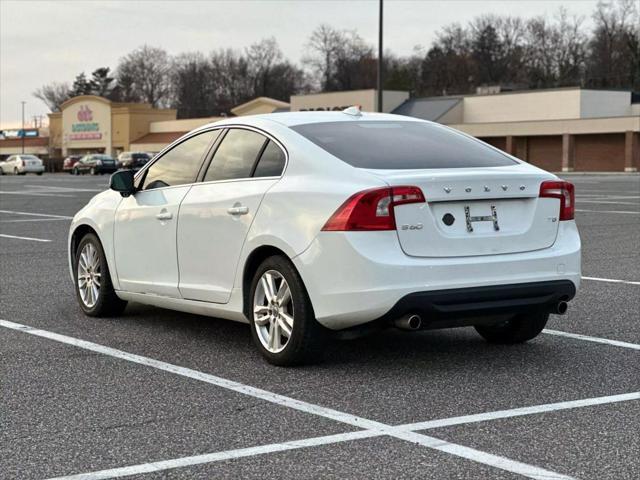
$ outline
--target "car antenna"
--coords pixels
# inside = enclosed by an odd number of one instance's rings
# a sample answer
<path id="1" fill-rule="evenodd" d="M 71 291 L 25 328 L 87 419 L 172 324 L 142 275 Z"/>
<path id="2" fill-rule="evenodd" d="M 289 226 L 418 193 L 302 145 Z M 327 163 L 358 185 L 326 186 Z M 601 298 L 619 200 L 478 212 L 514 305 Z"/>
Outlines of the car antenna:
<path id="1" fill-rule="evenodd" d="M 360 105 L 356 105 L 348 107 L 343 110 L 342 109 L 342 113 L 349 115 L 358 117 L 362 116 L 361 107 Z"/>

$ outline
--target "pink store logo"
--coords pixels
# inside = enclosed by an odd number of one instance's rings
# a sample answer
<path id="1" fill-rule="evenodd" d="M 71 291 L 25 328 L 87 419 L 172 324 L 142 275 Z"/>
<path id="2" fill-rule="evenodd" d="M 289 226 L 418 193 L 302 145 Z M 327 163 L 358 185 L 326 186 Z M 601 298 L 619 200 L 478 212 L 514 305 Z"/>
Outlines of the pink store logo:
<path id="1" fill-rule="evenodd" d="M 78 121 L 85 122 L 90 121 L 94 118 L 92 116 L 92 112 L 89 108 L 88 105 L 82 105 L 79 110 L 77 114 L 77 117 Z"/>

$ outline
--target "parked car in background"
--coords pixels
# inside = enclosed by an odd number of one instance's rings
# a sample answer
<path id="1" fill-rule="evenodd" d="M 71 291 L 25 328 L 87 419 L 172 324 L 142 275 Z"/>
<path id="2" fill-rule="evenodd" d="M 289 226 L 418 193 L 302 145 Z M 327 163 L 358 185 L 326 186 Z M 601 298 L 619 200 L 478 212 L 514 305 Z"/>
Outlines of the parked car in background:
<path id="1" fill-rule="evenodd" d="M 72 170 L 73 174 L 78 175 L 88 173 L 94 175 L 115 172 L 118 168 L 114 159 L 110 156 L 102 154 L 90 154 L 81 158 L 74 166 Z"/>
<path id="2" fill-rule="evenodd" d="M 34 155 L 24 154 L 19 155 L 12 155 L 5 161 L 0 163 L 0 174 L 7 174 L 24 175 L 28 173 L 34 173 L 41 176 L 45 169 L 42 160 Z"/>
<path id="3" fill-rule="evenodd" d="M 126 169 L 111 176 L 111 189 L 94 197 L 71 221 L 69 240 L 69 264 L 78 302 L 87 316 L 116 315 L 130 301 L 250 323 L 256 347 L 271 363 L 282 365 L 300 363 L 323 351 L 323 341 L 332 333 L 343 338 L 390 326 L 410 330 L 473 326 L 488 342 L 510 344 L 528 341 L 542 332 L 551 313 L 564 314 L 580 283 L 580 240 L 574 217 L 574 185 L 467 135 L 442 125 L 402 116 L 362 113 L 354 106 L 342 112 L 297 112 L 241 117 L 204 126 L 175 141 L 135 175 Z"/>
<path id="4" fill-rule="evenodd" d="M 81 155 L 71 155 L 67 157 L 66 157 L 63 162 L 63 171 L 66 172 L 72 173 L 73 171 L 73 167 L 79 162 L 82 157 Z"/>
<path id="5" fill-rule="evenodd" d="M 118 157 L 118 164 L 119 168 L 138 170 L 144 166 L 151 158 L 151 156 L 145 152 L 122 152 Z"/>

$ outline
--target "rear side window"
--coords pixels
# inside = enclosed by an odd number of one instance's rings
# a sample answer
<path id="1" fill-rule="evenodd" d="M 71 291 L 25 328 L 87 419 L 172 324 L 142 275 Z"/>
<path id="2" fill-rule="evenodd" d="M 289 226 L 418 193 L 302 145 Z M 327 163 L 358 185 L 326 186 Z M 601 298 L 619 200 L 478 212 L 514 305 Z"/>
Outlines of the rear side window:
<path id="1" fill-rule="evenodd" d="M 475 140 L 441 126 L 424 122 L 386 121 L 347 121 L 306 124 L 290 127 L 295 131 L 338 158 L 354 167 L 372 169 L 431 169 L 508 166 L 518 163 L 508 157 Z"/>
<path id="2" fill-rule="evenodd" d="M 202 159 L 212 141 L 219 135 L 219 130 L 213 130 L 196 135 L 182 142 L 164 154 L 156 161 L 151 166 L 148 170 L 144 182 L 144 189 L 150 189 L 194 183 L 200 167 Z"/>
<path id="3" fill-rule="evenodd" d="M 285 165 L 286 158 L 284 153 L 280 147 L 272 141 L 269 141 L 261 156 L 254 173 L 253 177 L 264 177 L 279 176 L 281 175 Z"/>
<path id="4" fill-rule="evenodd" d="M 212 181 L 247 178 L 251 177 L 251 172 L 256 160 L 262 149 L 267 139 L 263 136 L 253 131 L 240 129 L 230 129 L 224 137 L 216 151 L 204 178 L 205 182 Z"/>

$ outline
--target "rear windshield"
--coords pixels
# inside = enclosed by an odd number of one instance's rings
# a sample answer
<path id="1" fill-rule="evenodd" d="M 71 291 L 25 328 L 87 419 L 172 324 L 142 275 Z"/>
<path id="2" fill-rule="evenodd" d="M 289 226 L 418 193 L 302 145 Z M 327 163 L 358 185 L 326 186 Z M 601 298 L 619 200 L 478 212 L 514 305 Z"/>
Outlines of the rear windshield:
<path id="1" fill-rule="evenodd" d="M 408 121 L 352 121 L 347 122 L 332 122 L 297 125 L 291 128 L 328 152 L 354 167 L 372 169 L 429 169 L 507 166 L 518 163 L 505 155 L 480 142 L 436 124 Z"/>

